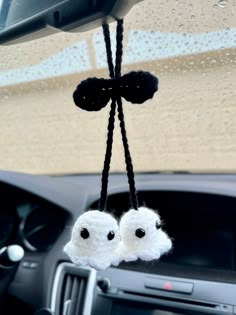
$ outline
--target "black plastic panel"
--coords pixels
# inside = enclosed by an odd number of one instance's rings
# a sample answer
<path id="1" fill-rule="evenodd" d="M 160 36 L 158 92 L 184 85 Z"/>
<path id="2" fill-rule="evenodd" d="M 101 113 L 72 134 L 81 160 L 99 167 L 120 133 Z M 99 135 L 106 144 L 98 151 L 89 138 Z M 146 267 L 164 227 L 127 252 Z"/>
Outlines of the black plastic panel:
<path id="1" fill-rule="evenodd" d="M 118 304 L 140 302 L 146 309 L 167 311 L 181 314 L 202 314 L 232 314 L 236 299 L 235 246 L 235 225 L 236 209 L 235 205 L 236 193 L 236 175 L 179 175 L 141 174 L 136 176 L 136 181 L 141 200 L 146 200 L 147 204 L 158 209 L 164 219 L 166 229 L 176 241 L 173 253 L 160 262 L 143 263 L 139 261 L 128 264 L 123 264 L 118 268 L 109 269 L 101 274 L 111 280 L 111 292 L 106 294 L 99 292 L 94 304 L 95 314 L 111 314 L 112 305 L 116 299 Z M 1 185 L 17 189 L 19 196 L 23 195 L 27 192 L 43 200 L 66 210 L 70 215 L 67 225 L 51 249 L 45 253 L 27 253 L 25 260 L 37 263 L 37 268 L 33 269 L 20 266 L 9 288 L 9 293 L 18 299 L 36 308 L 49 307 L 53 280 L 56 268 L 61 261 L 68 261 L 68 257 L 62 251 L 63 247 L 69 239 L 73 222 L 81 214 L 99 199 L 100 187 L 100 175 L 60 176 L 56 177 L 38 176 L 9 172 L 0 172 Z M 144 284 L 147 277 L 168 277 L 173 281 L 191 282 L 194 286 L 193 293 L 186 297 L 186 293 L 168 292 L 145 288 Z M 111 175 L 109 183 L 109 194 L 114 202 L 123 210 L 129 208 L 128 188 L 126 175 Z M 181 253 L 181 230 L 189 230 L 188 225 L 194 227 L 194 233 L 186 235 L 192 242 L 187 246 L 194 245 L 194 253 L 190 251 L 191 263 L 183 260 L 184 246 Z M 205 243 L 208 247 L 214 243 L 211 239 L 219 244 L 219 255 L 214 254 L 217 250 L 202 251 L 202 246 L 193 243 L 194 238 L 203 244 L 201 233 L 211 231 L 210 236 Z M 193 264 L 193 255 L 196 251 L 202 257 L 208 257 L 204 264 Z M 181 223 L 179 227 L 174 224 L 179 216 Z M 123 196 L 121 201 L 117 202 L 117 196 Z M 16 200 L 13 193 L 11 200 Z"/>
<path id="2" fill-rule="evenodd" d="M 172 312 L 182 314 L 232 314 L 236 296 L 236 285 L 204 281 L 200 281 L 192 279 L 181 279 L 184 282 L 193 284 L 193 292 L 189 295 L 183 293 L 167 290 L 158 290 L 145 287 L 145 281 L 149 278 L 146 274 L 128 271 L 119 270 L 111 268 L 104 272 L 99 272 L 99 275 L 106 277 L 111 281 L 111 289 L 106 293 L 98 293 L 100 297 L 111 301 L 122 308 L 123 302 L 136 301 L 140 303 L 145 303 L 144 310 L 141 314 L 157 314 L 155 313 L 146 313 L 147 310 L 154 311 L 162 310 L 169 311 L 171 315 L 172 315 Z M 151 278 L 171 282 L 180 281 L 179 278 L 154 276 Z M 98 309 L 93 314 L 100 314 Z M 104 311 L 103 310 L 101 314 L 109 314 Z M 141 309 L 136 305 L 137 310 Z M 129 314 L 129 307 L 126 313 Z M 118 288 L 118 291 L 113 289 Z"/>
<path id="3" fill-rule="evenodd" d="M 8 0 L 4 0 L 7 5 L 4 10 L 0 13 L 0 44 L 23 42 L 23 41 L 30 40 L 49 35 L 57 32 L 60 30 L 67 31 L 71 31 L 75 29 L 81 31 L 85 31 L 102 25 L 103 23 L 112 21 L 123 18 L 135 3 L 142 0 L 99 0 L 95 1 L 91 0 L 63 0 L 37 1 L 20 0 L 10 1 L 10 6 Z"/>
<path id="4" fill-rule="evenodd" d="M 161 259 L 161 261 L 176 266 L 182 266 L 184 272 L 188 271 L 185 266 L 192 268 L 193 272 L 195 267 L 198 278 L 202 273 L 201 278 L 208 280 L 215 277 L 207 276 L 217 271 L 222 270 L 230 272 L 230 278 L 232 282 L 236 282 L 236 210 L 236 198 L 228 196 L 224 196 L 211 193 L 191 192 L 166 190 L 139 190 L 139 196 L 140 204 L 145 205 L 153 209 L 157 209 L 164 223 L 164 228 L 173 240 L 174 247 L 171 253 Z M 108 201 L 108 209 L 114 213 L 118 218 L 129 208 L 129 194 L 125 192 L 110 195 Z M 121 264 L 121 268 L 138 270 L 142 271 L 146 270 L 158 272 L 158 263 L 154 262 L 150 263 L 144 263 L 140 262 L 136 263 Z M 91 204 L 91 208 L 97 208 L 98 202 Z M 220 274 L 222 281 L 225 281 L 224 274 Z M 165 269 L 171 268 L 167 264 Z M 141 268 L 137 269 L 138 265 Z"/>

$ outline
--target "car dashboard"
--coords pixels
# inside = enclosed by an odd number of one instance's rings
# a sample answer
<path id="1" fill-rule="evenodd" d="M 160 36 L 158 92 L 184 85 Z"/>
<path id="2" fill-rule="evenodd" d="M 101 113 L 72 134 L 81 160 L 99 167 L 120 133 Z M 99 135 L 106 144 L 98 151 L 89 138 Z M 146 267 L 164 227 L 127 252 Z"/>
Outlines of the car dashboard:
<path id="1" fill-rule="evenodd" d="M 69 240 L 73 224 L 77 217 L 88 210 L 97 208 L 100 194 L 100 175 L 43 176 L 1 171 L 0 176 L 1 193 L 0 218 L 0 239 L 1 247 L 13 244 L 20 244 L 26 252 L 24 257 L 12 274 L 6 290 L 0 289 L 3 315 L 16 313 L 33 314 L 42 308 L 55 315 L 100 314 L 109 315 L 128 314 L 157 315 L 208 314 L 236 314 L 236 175 L 198 174 L 161 174 L 157 173 L 136 175 L 136 182 L 140 204 L 158 210 L 164 223 L 164 228 L 173 241 L 173 250 L 158 261 L 144 262 L 140 260 L 121 264 L 103 271 L 96 271 L 87 267 L 79 267 L 72 264 L 63 252 L 63 247 Z M 118 220 L 129 208 L 129 196 L 126 175 L 113 173 L 110 177 L 107 208 Z M 3 279 L 2 271 L 0 275 Z"/>

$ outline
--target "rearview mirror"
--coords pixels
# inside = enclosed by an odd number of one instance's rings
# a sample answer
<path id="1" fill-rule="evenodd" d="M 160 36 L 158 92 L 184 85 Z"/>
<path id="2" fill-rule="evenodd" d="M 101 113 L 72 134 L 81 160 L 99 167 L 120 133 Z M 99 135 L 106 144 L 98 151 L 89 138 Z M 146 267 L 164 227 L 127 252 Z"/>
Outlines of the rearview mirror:
<path id="1" fill-rule="evenodd" d="M 144 0 L 0 0 L 0 44 L 9 44 L 22 42 L 49 35 L 58 31 L 85 31 L 99 26 L 106 22 L 108 23 L 116 19 L 122 19 L 134 4 Z"/>

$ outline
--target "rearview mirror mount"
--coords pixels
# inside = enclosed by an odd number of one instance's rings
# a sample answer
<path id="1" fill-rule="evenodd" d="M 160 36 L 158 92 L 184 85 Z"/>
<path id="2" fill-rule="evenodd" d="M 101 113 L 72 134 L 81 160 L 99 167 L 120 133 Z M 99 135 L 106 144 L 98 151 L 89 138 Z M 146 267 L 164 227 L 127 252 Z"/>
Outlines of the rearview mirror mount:
<path id="1" fill-rule="evenodd" d="M 124 17 L 134 4 L 144 0 L 40 0 L 0 0 L 0 45 L 5 44 L 13 44 L 30 40 L 49 35 L 59 31 L 76 32 L 86 31 L 100 26 L 104 23 L 108 23 Z"/>

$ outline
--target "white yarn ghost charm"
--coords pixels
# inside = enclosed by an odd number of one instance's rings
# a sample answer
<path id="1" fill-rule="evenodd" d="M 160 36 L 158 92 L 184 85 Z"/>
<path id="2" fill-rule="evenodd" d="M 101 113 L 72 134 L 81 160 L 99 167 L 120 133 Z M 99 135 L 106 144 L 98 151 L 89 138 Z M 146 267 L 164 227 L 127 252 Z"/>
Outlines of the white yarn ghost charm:
<path id="1" fill-rule="evenodd" d="M 172 246 L 172 242 L 168 236 L 161 228 L 161 221 L 159 215 L 155 212 L 145 207 L 141 207 L 137 210 L 131 209 L 121 218 L 120 225 L 120 234 L 121 240 L 118 251 L 120 257 L 120 261 L 123 260 L 127 262 L 136 260 L 139 258 L 146 261 L 157 259 L 162 255 L 170 250 Z"/>
<path id="2" fill-rule="evenodd" d="M 113 262 L 117 260 L 115 252 L 116 252 L 120 241 L 118 223 L 110 214 L 96 210 L 92 211 L 89 211 L 80 216 L 76 221 L 72 230 L 71 240 L 64 246 L 64 252 L 69 256 L 73 263 L 80 265 L 88 265 L 98 270 L 103 270 L 109 267 Z"/>
<path id="3" fill-rule="evenodd" d="M 88 265 L 99 270 L 103 270 L 107 268 L 111 265 L 116 265 L 121 261 L 132 261 L 140 258 L 147 261 L 155 259 L 159 259 L 161 255 L 167 252 L 171 249 L 172 243 L 170 239 L 167 235 L 161 228 L 161 223 L 159 215 L 152 210 L 144 207 L 141 207 L 136 210 L 132 209 L 125 214 L 121 219 L 119 228 L 116 220 L 112 216 L 107 213 L 96 210 L 87 212 L 80 216 L 77 220 L 72 230 L 71 239 L 64 248 L 65 253 L 69 256 L 74 263 L 80 265 Z M 104 107 L 108 103 L 109 99 L 112 99 L 110 112 L 108 122 L 106 148 L 103 171 L 102 170 L 100 208 L 105 210 L 107 201 L 107 192 L 110 164 L 112 155 L 113 135 L 115 124 L 115 115 L 117 110 L 123 145 L 131 200 L 134 208 L 137 208 L 138 200 L 136 192 L 134 174 L 131 156 L 126 131 L 122 101 L 122 97 L 129 101 L 140 104 L 153 97 L 158 88 L 158 79 L 154 77 L 149 73 L 144 71 L 132 72 L 121 77 L 121 68 L 123 49 L 123 19 L 117 21 L 116 36 L 116 48 L 117 46 L 115 66 L 113 62 L 109 26 L 108 24 L 103 25 L 103 31 L 109 70 L 111 80 L 91 78 L 85 80 L 78 85 L 76 90 L 73 95 L 74 102 L 79 107 L 87 111 L 97 111 Z M 87 92 L 92 89 L 94 93 L 92 96 Z"/>

